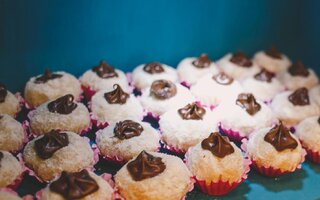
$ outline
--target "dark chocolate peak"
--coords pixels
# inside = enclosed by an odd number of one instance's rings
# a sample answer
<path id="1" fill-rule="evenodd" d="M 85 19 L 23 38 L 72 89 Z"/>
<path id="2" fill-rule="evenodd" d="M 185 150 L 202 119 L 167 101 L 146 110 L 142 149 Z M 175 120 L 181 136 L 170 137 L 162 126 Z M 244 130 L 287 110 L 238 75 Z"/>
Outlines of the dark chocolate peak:
<path id="1" fill-rule="evenodd" d="M 60 177 L 56 180 L 51 183 L 49 187 L 51 191 L 59 194 L 65 198 L 67 200 L 71 200 L 80 199 L 85 197 L 95 192 L 99 189 L 99 185 L 97 183 L 90 175 L 87 170 L 81 170 L 83 171 L 71 173 L 63 171 Z"/>
<path id="2" fill-rule="evenodd" d="M 293 76 L 297 76 L 308 77 L 309 75 L 309 71 L 304 65 L 301 61 L 298 61 L 293 64 L 292 64 L 288 70 L 289 73 Z"/>
<path id="3" fill-rule="evenodd" d="M 308 90 L 307 88 L 303 87 L 304 88 L 300 88 L 294 91 L 288 98 L 291 103 L 296 106 L 302 106 L 309 105 L 310 103 L 309 99 Z"/>
<path id="4" fill-rule="evenodd" d="M 0 150 L 0 168 L 1 166 L 1 160 L 3 159 L 4 155 Z"/>
<path id="5" fill-rule="evenodd" d="M 178 110 L 178 112 L 182 119 L 187 120 L 202 120 L 204 115 L 205 115 L 206 111 L 203 107 L 200 106 L 195 103 L 191 103 L 182 108 Z"/>
<path id="6" fill-rule="evenodd" d="M 101 61 L 99 65 L 92 68 L 92 71 L 96 73 L 100 78 L 107 78 L 118 77 L 118 75 L 115 70 L 114 67 L 113 67 L 109 65 L 104 61 Z"/>
<path id="7" fill-rule="evenodd" d="M 253 115 L 255 114 L 261 109 L 261 105 L 255 101 L 257 100 L 255 98 L 251 93 L 241 93 L 240 95 L 239 93 L 237 100 L 236 99 L 236 104 L 247 111 L 248 114 Z"/>
<path id="8" fill-rule="evenodd" d="M 61 74 L 57 74 L 52 72 L 48 69 L 45 69 L 45 70 L 44 74 L 40 76 L 35 79 L 34 83 L 39 84 L 49 82 L 47 81 L 55 79 L 60 78 L 64 75 Z"/>
<path id="9" fill-rule="evenodd" d="M 271 82 L 273 77 L 274 77 L 274 74 L 264 69 L 263 69 L 253 77 L 256 78 L 254 79 L 265 82 L 269 82 L 269 83 Z"/>
<path id="10" fill-rule="evenodd" d="M 247 67 L 247 68 L 252 66 L 252 61 L 242 52 L 236 52 L 238 53 L 234 53 L 230 59 L 230 61 L 234 63 L 239 66 L 243 67 Z"/>
<path id="11" fill-rule="evenodd" d="M 41 138 L 35 141 L 35 150 L 38 156 L 42 159 L 48 159 L 52 157 L 55 152 L 64 147 L 68 145 L 69 143 L 68 135 L 65 133 L 59 133 L 58 131 L 54 130 L 53 130 L 48 133 L 47 133 Z"/>
<path id="12" fill-rule="evenodd" d="M 163 100 L 168 99 L 176 95 L 177 91 L 176 85 L 172 82 L 167 80 L 157 80 L 153 82 L 150 89 L 150 95 L 158 99 L 159 99 Z"/>
<path id="13" fill-rule="evenodd" d="M 278 152 L 288 149 L 295 149 L 298 145 L 297 141 L 291 136 L 289 131 L 280 121 L 280 124 L 274 127 L 265 135 L 264 140 L 272 145 Z"/>
<path id="14" fill-rule="evenodd" d="M 217 132 L 213 132 L 215 133 L 211 133 L 209 137 L 205 139 L 201 142 L 202 149 L 207 150 L 208 150 L 215 156 L 220 157 L 218 158 L 223 158 L 228 155 L 233 153 L 234 151 L 234 149 L 229 140 L 227 136 L 222 136 Z"/>
<path id="15" fill-rule="evenodd" d="M 275 59 L 281 59 L 282 57 L 281 53 L 274 47 L 269 48 L 271 49 L 265 50 L 265 52 L 266 54 L 271 57 Z"/>
<path id="16" fill-rule="evenodd" d="M 0 103 L 3 103 L 4 102 L 8 92 L 6 86 L 4 84 L 0 83 Z"/>
<path id="17" fill-rule="evenodd" d="M 160 174 L 166 169 L 166 165 L 162 162 L 162 158 L 160 157 L 156 157 L 144 151 L 142 151 L 137 157 L 136 159 L 132 161 L 127 164 L 127 169 L 133 180 L 138 181 L 144 180 L 145 179 L 154 177 Z"/>
<path id="18" fill-rule="evenodd" d="M 218 84 L 223 85 L 228 85 L 232 84 L 233 80 L 234 79 L 230 77 L 226 74 L 224 72 L 220 72 L 220 73 L 212 77 L 214 81 L 215 80 Z"/>
<path id="19" fill-rule="evenodd" d="M 120 85 L 116 84 L 113 86 L 114 90 L 106 93 L 105 92 L 104 97 L 109 104 L 125 104 L 127 100 L 130 96 L 129 94 L 123 91 Z"/>
<path id="20" fill-rule="evenodd" d="M 204 54 L 206 53 L 202 54 L 201 54 L 197 59 L 192 62 L 193 65 L 198 68 L 206 68 L 210 66 L 211 62 L 212 62 L 208 56 L 208 54 Z"/>
<path id="21" fill-rule="evenodd" d="M 125 139 L 129 139 L 133 137 L 141 135 L 144 129 L 143 128 L 140 124 L 131 120 L 125 120 L 123 121 L 117 122 L 115 127 L 114 130 L 114 136 L 120 139 L 121 140 Z"/>
<path id="22" fill-rule="evenodd" d="M 163 68 L 161 63 L 157 62 L 152 62 L 147 64 L 143 67 L 143 69 L 144 71 L 150 74 L 156 74 L 164 72 L 164 68 Z"/>
<path id="23" fill-rule="evenodd" d="M 51 102 L 47 105 L 48 110 L 53 113 L 65 114 L 69 114 L 74 110 L 77 108 L 77 104 L 73 102 L 74 98 L 73 95 L 69 94 L 66 95 L 61 97 Z"/>

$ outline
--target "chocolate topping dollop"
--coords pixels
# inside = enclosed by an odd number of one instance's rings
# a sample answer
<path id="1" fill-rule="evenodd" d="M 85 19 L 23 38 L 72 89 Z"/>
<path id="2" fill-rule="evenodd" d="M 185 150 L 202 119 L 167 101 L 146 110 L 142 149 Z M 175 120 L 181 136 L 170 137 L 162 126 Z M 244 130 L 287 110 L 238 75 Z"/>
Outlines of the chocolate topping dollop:
<path id="1" fill-rule="evenodd" d="M 274 47 L 270 47 L 272 48 L 265 50 L 265 53 L 269 56 L 275 59 L 281 59 L 282 57 L 281 53 Z"/>
<path id="2" fill-rule="evenodd" d="M 230 59 L 230 61 L 242 67 L 246 67 L 247 68 L 252 66 L 252 61 L 242 52 L 236 52 L 238 53 L 234 53 Z"/>
<path id="3" fill-rule="evenodd" d="M 217 132 L 213 132 L 215 133 L 211 133 L 210 136 L 202 141 L 201 144 L 202 149 L 207 150 L 208 150 L 215 156 L 222 158 L 234 152 L 234 149 L 229 140 L 227 136 L 222 136 Z"/>
<path id="4" fill-rule="evenodd" d="M 51 191 L 57 193 L 61 195 L 67 200 L 71 200 L 80 199 L 95 192 L 99 189 L 99 185 L 97 183 L 90 175 L 87 170 L 81 170 L 83 171 L 71 173 L 63 171 L 60 177 L 56 180 L 51 183 L 49 187 Z"/>
<path id="5" fill-rule="evenodd" d="M 44 74 L 40 76 L 35 79 L 34 83 L 39 84 L 49 82 L 47 81 L 55 79 L 60 78 L 64 75 L 61 74 L 57 74 L 52 72 L 48 69 L 45 69 L 45 70 Z"/>
<path id="6" fill-rule="evenodd" d="M 136 159 L 132 161 L 127 164 L 127 169 L 132 178 L 136 181 L 140 181 L 145 179 L 154 177 L 162 173 L 166 168 L 166 166 L 161 157 L 156 157 L 144 151 L 142 151 L 137 157 Z"/>
<path id="7" fill-rule="evenodd" d="M 126 120 L 118 122 L 117 122 L 115 127 L 114 130 L 114 136 L 120 139 L 120 140 L 127 139 L 137 136 L 141 135 L 144 129 L 143 128 L 140 124 L 131 120 Z"/>
<path id="8" fill-rule="evenodd" d="M 5 85 L 1 83 L 0 84 L 0 103 L 3 103 L 4 102 L 8 92 L 7 93 L 7 89 Z"/>
<path id="9" fill-rule="evenodd" d="M 191 103 L 180 109 L 178 109 L 178 112 L 181 118 L 185 120 L 202 120 L 204 115 L 205 115 L 206 111 L 203 107 L 200 106 L 195 103 Z"/>
<path id="10" fill-rule="evenodd" d="M 300 88 L 296 90 L 290 95 L 289 95 L 288 99 L 292 104 L 296 106 L 296 105 L 301 106 L 309 105 L 310 103 L 309 99 L 308 90 L 307 88 L 303 87 L 304 88 Z"/>
<path id="11" fill-rule="evenodd" d="M 73 102 L 74 98 L 73 95 L 69 94 L 66 95 L 61 97 L 51 102 L 47 105 L 48 110 L 53 113 L 65 114 L 69 114 L 74 110 L 77 108 L 77 104 Z"/>
<path id="12" fill-rule="evenodd" d="M 68 145 L 69 143 L 68 135 L 65 133 L 59 133 L 58 131 L 54 130 L 53 130 L 48 133 L 47 133 L 41 138 L 35 141 L 35 150 L 38 156 L 42 159 L 48 159 L 52 157 L 55 152 L 64 147 Z"/>
<path id="13" fill-rule="evenodd" d="M 152 62 L 147 64 L 143 67 L 143 69 L 144 71 L 150 74 L 156 74 L 164 72 L 164 68 L 163 68 L 161 63 L 157 62 Z"/>
<path id="14" fill-rule="evenodd" d="M 292 64 L 288 70 L 289 73 L 293 76 L 297 76 L 308 77 L 309 75 L 309 71 L 304 65 L 301 61 L 299 61 L 295 62 L 293 65 Z"/>
<path id="15" fill-rule="evenodd" d="M 254 79 L 265 82 L 269 82 L 269 83 L 271 82 L 273 77 L 274 77 L 274 74 L 264 69 L 263 69 L 253 77 L 256 78 Z"/>
<path id="16" fill-rule="evenodd" d="M 127 100 L 130 96 L 129 94 L 123 91 L 120 85 L 116 84 L 113 86 L 114 90 L 106 93 L 105 92 L 104 97 L 109 104 L 125 104 Z"/>
<path id="17" fill-rule="evenodd" d="M 159 99 L 163 100 L 168 99 L 176 95 L 177 91 L 176 85 L 172 82 L 167 80 L 157 80 L 153 82 L 150 89 L 150 95 L 158 99 Z"/>
<path id="18" fill-rule="evenodd" d="M 255 98 L 251 93 L 241 93 L 240 95 L 239 93 L 237 100 L 236 99 L 236 104 L 247 111 L 248 114 L 253 115 L 255 114 L 261 109 L 261 105 L 255 101 L 257 100 Z"/>
<path id="19" fill-rule="evenodd" d="M 99 65 L 92 68 L 92 71 L 96 73 L 100 78 L 105 78 L 105 79 L 114 77 L 118 77 L 118 75 L 115 70 L 114 67 L 113 67 L 109 65 L 104 61 L 101 61 Z"/>
<path id="20" fill-rule="evenodd" d="M 209 67 L 212 61 L 210 59 L 207 54 L 203 53 L 205 54 L 201 54 L 197 59 L 192 62 L 193 65 L 198 68 L 205 68 Z"/>
<path id="21" fill-rule="evenodd" d="M 220 72 L 220 73 L 212 77 L 214 81 L 215 80 L 218 84 L 223 85 L 228 85 L 232 84 L 233 80 L 234 79 L 230 77 L 226 74 L 224 72 Z"/>
<path id="22" fill-rule="evenodd" d="M 280 121 L 280 124 L 274 127 L 265 135 L 264 140 L 272 145 L 278 152 L 288 149 L 295 149 L 298 145 L 297 141 L 291 136 L 289 131 Z"/>

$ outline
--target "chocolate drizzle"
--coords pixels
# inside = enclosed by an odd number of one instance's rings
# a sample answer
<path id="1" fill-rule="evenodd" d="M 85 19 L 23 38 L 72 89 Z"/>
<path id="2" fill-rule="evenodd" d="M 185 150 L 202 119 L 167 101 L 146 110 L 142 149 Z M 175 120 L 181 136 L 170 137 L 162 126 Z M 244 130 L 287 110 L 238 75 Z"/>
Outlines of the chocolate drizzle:
<path id="1" fill-rule="evenodd" d="M 41 138 L 35 141 L 35 150 L 38 156 L 42 159 L 48 159 L 52 157 L 55 152 L 64 147 L 68 145 L 69 143 L 68 135 L 65 133 L 59 133 L 58 131 L 54 130 L 53 130 L 48 133 L 47 133 Z"/>
<path id="2" fill-rule="evenodd" d="M 60 177 L 56 180 L 51 183 L 49 187 L 51 191 L 57 193 L 61 195 L 66 199 L 68 200 L 79 199 L 83 198 L 95 192 L 99 189 L 99 185 L 97 183 L 90 175 L 87 170 L 81 170 L 83 171 L 72 173 L 63 171 Z"/>
<path id="3" fill-rule="evenodd" d="M 69 114 L 74 110 L 77 108 L 77 104 L 73 102 L 74 98 L 73 95 L 69 94 L 66 95 L 61 97 L 51 102 L 47 105 L 48 110 L 53 113 L 65 114 Z"/>
<path id="4" fill-rule="evenodd" d="M 299 61 L 295 62 L 293 65 L 292 64 L 288 70 L 289 73 L 293 76 L 297 76 L 308 77 L 309 75 L 309 70 L 306 68 L 305 67 L 301 61 Z"/>
<path id="5" fill-rule="evenodd" d="M 255 98 L 252 94 L 248 93 L 242 93 L 240 94 L 239 94 L 237 99 L 236 102 L 237 105 L 246 110 L 248 114 L 253 115 L 257 113 L 261 108 L 261 105 L 257 103 Z"/>
<path id="6" fill-rule="evenodd" d="M 209 59 L 208 55 L 204 53 L 205 54 L 201 54 L 197 59 L 192 62 L 193 65 L 198 68 L 208 68 L 210 65 L 212 61 Z"/>
<path id="7" fill-rule="evenodd" d="M 273 77 L 274 77 L 274 74 L 264 69 L 263 69 L 253 77 L 256 78 L 254 79 L 265 82 L 269 82 L 269 83 L 271 82 Z"/>
<path id="8" fill-rule="evenodd" d="M 300 88 L 296 90 L 290 95 L 289 95 L 288 99 L 292 104 L 296 106 L 299 105 L 297 106 L 302 106 L 309 105 L 310 103 L 309 99 L 308 90 L 307 88 L 303 87 L 304 88 Z"/>
<path id="9" fill-rule="evenodd" d="M 99 65 L 92 68 L 92 71 L 96 73 L 100 78 L 105 78 L 105 79 L 109 78 L 118 77 L 118 75 L 113 67 L 109 65 L 104 61 L 101 61 Z"/>
<path id="10" fill-rule="evenodd" d="M 7 93 L 7 89 L 5 85 L 1 83 L 0 84 L 0 103 L 3 103 L 4 102 L 8 92 Z"/>
<path id="11" fill-rule="evenodd" d="M 115 127 L 114 130 L 114 136 L 120 139 L 120 140 L 129 139 L 133 137 L 141 135 L 142 131 L 144 130 L 142 126 L 138 123 L 131 120 L 125 120 L 123 121 L 117 122 Z"/>
<path id="12" fill-rule="evenodd" d="M 269 48 L 271 49 L 265 50 L 265 52 L 266 54 L 271 57 L 275 59 L 281 59 L 282 57 L 281 53 L 274 47 Z"/>
<path id="13" fill-rule="evenodd" d="M 203 107 L 198 106 L 196 103 L 191 103 L 193 104 L 189 104 L 182 108 L 178 110 L 178 112 L 181 118 L 185 120 L 202 120 L 204 115 L 205 115 L 206 111 Z"/>
<path id="14" fill-rule="evenodd" d="M 55 79 L 60 78 L 64 75 L 60 74 L 56 74 L 52 72 L 48 69 L 45 69 L 45 70 L 44 74 L 40 76 L 35 79 L 34 83 L 39 84 L 49 82 L 47 81 Z"/>
<path id="15" fill-rule="evenodd" d="M 147 64 L 143 67 L 143 69 L 144 71 L 150 74 L 156 74 L 164 72 L 164 68 L 163 68 L 161 63 L 157 62 L 152 62 Z"/>
<path id="16" fill-rule="evenodd" d="M 272 145 L 278 152 L 288 149 L 295 149 L 298 145 L 297 141 L 291 136 L 289 131 L 280 121 L 280 124 L 274 127 L 265 135 L 264 140 Z"/>
<path id="17" fill-rule="evenodd" d="M 247 68 L 252 66 L 252 61 L 242 52 L 236 52 L 238 53 L 234 53 L 230 59 L 230 61 L 237 65 L 242 67 L 246 67 Z"/>
<path id="18" fill-rule="evenodd" d="M 234 79 L 230 77 L 226 74 L 224 72 L 220 72 L 220 73 L 212 77 L 214 81 L 215 80 L 218 84 L 223 85 L 228 85 L 232 84 L 233 80 Z"/>
<path id="19" fill-rule="evenodd" d="M 109 104 L 125 104 L 127 100 L 130 96 L 128 93 L 124 92 L 120 86 L 121 85 L 116 84 L 113 86 L 114 90 L 106 93 L 105 92 L 104 97 Z"/>
<path id="20" fill-rule="evenodd" d="M 3 159 L 4 155 L 0 150 L 0 168 L 1 166 L 1 160 Z"/>
<path id="21" fill-rule="evenodd" d="M 145 179 L 154 177 L 160 174 L 166 169 L 166 165 L 162 162 L 162 158 L 160 157 L 156 157 L 144 151 L 142 151 L 137 157 L 136 159 L 132 161 L 127 164 L 127 168 L 132 178 L 136 181 L 140 181 Z"/>
<path id="22" fill-rule="evenodd" d="M 152 96 L 158 99 L 163 100 L 168 99 L 176 95 L 177 91 L 176 85 L 172 82 L 167 80 L 157 80 L 153 82 L 150 89 L 150 96 Z"/>
<path id="23" fill-rule="evenodd" d="M 223 158 L 228 155 L 233 153 L 234 151 L 234 149 L 229 140 L 227 136 L 222 136 L 217 132 L 213 132 L 215 133 L 211 133 L 210 136 L 202 141 L 201 144 L 202 149 L 207 150 L 208 150 L 215 156 L 220 157 L 218 158 Z"/>

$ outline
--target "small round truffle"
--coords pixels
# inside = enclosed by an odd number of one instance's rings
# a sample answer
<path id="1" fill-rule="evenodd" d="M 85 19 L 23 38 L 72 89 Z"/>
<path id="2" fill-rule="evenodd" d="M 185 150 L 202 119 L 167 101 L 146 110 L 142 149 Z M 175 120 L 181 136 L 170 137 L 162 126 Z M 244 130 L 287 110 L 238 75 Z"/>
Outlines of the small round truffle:
<path id="1" fill-rule="evenodd" d="M 7 114 L 13 117 L 21 110 L 21 107 L 19 99 L 13 94 L 9 91 L 7 89 L 5 85 L 1 83 L 0 84 L 0 113 L 3 114 Z"/>
<path id="2" fill-rule="evenodd" d="M 17 180 L 22 175 L 23 171 L 23 169 L 19 161 L 10 153 L 6 151 L 0 151 L 0 188 L 10 186 L 8 185 L 14 184 L 15 180 Z"/>
<path id="3" fill-rule="evenodd" d="M 17 195 L 10 193 L 11 192 L 0 191 L 0 200 L 24 200 Z"/>
<path id="4" fill-rule="evenodd" d="M 296 132 L 295 133 L 302 143 L 303 147 L 304 147 L 309 150 L 315 151 L 320 153 L 320 120 L 319 116 L 311 116 L 313 117 L 309 117 L 300 122 L 296 128 Z"/>
<path id="5" fill-rule="evenodd" d="M 72 94 L 76 99 L 80 98 L 81 90 L 80 83 L 77 78 L 70 74 L 62 71 L 53 72 L 46 70 L 43 75 L 40 75 L 30 78 L 25 87 L 24 94 L 26 100 L 30 107 L 37 107 L 45 102 L 53 100 L 61 96 L 68 94 Z"/>

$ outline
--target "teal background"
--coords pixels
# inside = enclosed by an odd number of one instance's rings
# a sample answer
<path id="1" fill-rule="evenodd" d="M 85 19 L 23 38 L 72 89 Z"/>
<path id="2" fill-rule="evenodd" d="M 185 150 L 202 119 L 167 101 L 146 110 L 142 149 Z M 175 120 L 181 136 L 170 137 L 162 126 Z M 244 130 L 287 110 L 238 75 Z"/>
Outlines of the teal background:
<path id="1" fill-rule="evenodd" d="M 279 0 L 222 0 L 218 1 L 202 0 L 138 0 L 134 1 L 124 0 L 56 0 L 52 1 L 46 0 L 0 0 L 0 81 L 5 83 L 12 90 L 22 90 L 29 77 L 43 72 L 44 68 L 49 67 L 53 70 L 65 70 L 78 76 L 103 59 L 113 65 L 126 71 L 131 70 L 140 63 L 156 60 L 175 66 L 183 58 L 189 56 L 196 56 L 203 52 L 208 52 L 211 57 L 216 59 L 231 51 L 242 50 L 251 55 L 258 50 L 275 45 L 282 51 L 288 54 L 293 60 L 301 58 L 308 66 L 315 68 L 319 66 L 318 58 L 320 42 L 320 24 L 319 17 L 320 1 Z"/>

